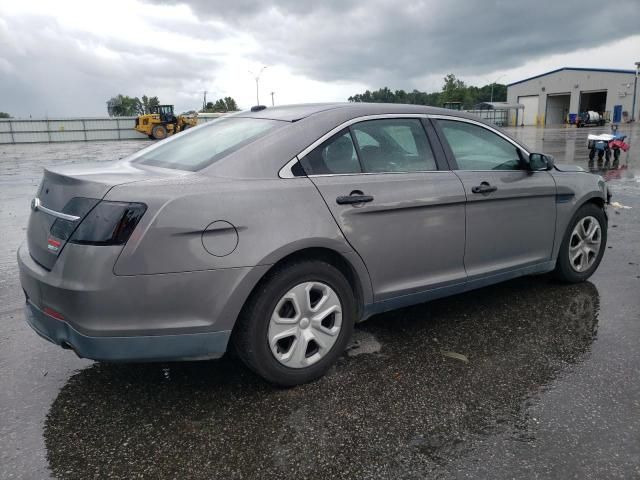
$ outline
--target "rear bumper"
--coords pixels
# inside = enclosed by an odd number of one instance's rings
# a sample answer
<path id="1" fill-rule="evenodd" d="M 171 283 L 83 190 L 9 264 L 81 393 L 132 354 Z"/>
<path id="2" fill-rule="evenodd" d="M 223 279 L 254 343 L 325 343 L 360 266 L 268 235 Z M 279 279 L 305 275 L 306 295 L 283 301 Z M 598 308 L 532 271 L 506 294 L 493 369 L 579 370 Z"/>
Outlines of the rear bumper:
<path id="1" fill-rule="evenodd" d="M 109 361 L 143 361 L 218 358 L 225 352 L 231 332 L 240 311 L 255 284 L 269 266 L 233 268 L 164 274 L 125 276 L 113 275 L 113 264 L 118 252 L 108 247 L 92 247 L 67 245 L 50 272 L 31 259 L 27 245 L 23 244 L 19 249 L 17 257 L 21 284 L 27 298 L 26 315 L 28 323 L 44 338 L 56 344 L 74 349 L 80 357 Z"/>
<path id="2" fill-rule="evenodd" d="M 94 337 L 82 334 L 65 322 L 52 317 L 43 312 L 28 300 L 25 307 L 25 315 L 27 323 L 43 338 L 57 345 L 74 350 L 79 357 L 105 361 L 132 361 L 193 360 L 217 358 L 224 354 L 231 331 L 170 335 Z"/>

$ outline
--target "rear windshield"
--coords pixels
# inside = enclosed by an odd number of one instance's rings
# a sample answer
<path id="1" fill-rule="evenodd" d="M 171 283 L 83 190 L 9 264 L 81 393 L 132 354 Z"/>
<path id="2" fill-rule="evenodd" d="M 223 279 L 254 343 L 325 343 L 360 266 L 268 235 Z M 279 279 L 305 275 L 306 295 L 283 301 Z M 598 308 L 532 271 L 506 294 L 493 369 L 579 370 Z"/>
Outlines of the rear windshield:
<path id="1" fill-rule="evenodd" d="M 147 165 L 181 170 L 196 171 L 208 166 L 231 153 L 265 135 L 269 132 L 286 124 L 286 122 L 272 120 L 235 117 L 237 118 L 221 118 L 187 132 L 160 144 L 144 150 L 132 158 L 133 162 Z"/>

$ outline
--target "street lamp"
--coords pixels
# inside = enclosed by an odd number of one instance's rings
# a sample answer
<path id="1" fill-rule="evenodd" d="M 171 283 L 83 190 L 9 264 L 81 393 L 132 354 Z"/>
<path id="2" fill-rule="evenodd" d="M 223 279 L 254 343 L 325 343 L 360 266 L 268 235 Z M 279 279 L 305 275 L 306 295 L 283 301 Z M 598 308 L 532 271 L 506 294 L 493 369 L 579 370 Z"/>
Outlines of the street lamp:
<path id="1" fill-rule="evenodd" d="M 267 67 L 268 66 L 263 66 L 257 74 L 258 75 L 254 74 L 250 69 L 249 72 L 250 74 L 255 77 L 256 87 L 256 105 L 260 105 L 259 98 L 259 82 L 260 76 L 262 73 Z"/>
<path id="2" fill-rule="evenodd" d="M 634 87 L 633 99 L 632 106 L 632 115 L 631 122 L 635 121 L 636 100 L 637 94 L 637 89 L 638 77 L 640 70 L 640 62 L 635 62 L 636 70 L 635 74 Z"/>
<path id="3" fill-rule="evenodd" d="M 494 86 L 497 82 L 499 80 L 507 74 L 504 74 L 500 76 L 491 84 L 491 97 L 490 102 L 493 102 L 493 96 Z"/>

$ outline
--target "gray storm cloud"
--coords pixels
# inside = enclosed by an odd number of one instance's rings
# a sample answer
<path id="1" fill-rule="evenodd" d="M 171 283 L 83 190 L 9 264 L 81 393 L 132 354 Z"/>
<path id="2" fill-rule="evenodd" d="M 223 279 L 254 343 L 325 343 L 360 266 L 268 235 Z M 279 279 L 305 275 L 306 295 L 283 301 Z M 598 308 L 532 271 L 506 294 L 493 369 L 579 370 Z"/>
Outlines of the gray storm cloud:
<path id="1" fill-rule="evenodd" d="M 338 0 L 311 2 L 288 0 L 265 1 L 255 0 L 235 0 L 230 2 L 199 0 L 155 0 L 167 4 L 187 4 L 199 17 L 222 20 L 253 35 L 263 47 L 259 57 L 259 61 L 286 64 L 296 72 L 320 80 L 353 80 L 376 84 L 381 81 L 394 83 L 435 73 L 480 74 L 518 66 L 543 56 L 599 46 L 610 41 L 639 33 L 640 5 L 637 0 L 620 0 L 613 9 L 596 0 L 536 1 L 495 0 L 491 1 L 467 1 L 461 0 L 400 2 L 377 0 L 366 1 Z"/>
<path id="2" fill-rule="evenodd" d="M 155 94 L 183 109 L 197 107 L 199 91 L 212 88 L 213 78 L 225 68 L 225 59 L 241 57 L 257 64 L 282 65 L 293 74 L 324 82 L 346 82 L 375 88 L 386 85 L 402 88 L 425 88 L 420 79 L 452 73 L 462 76 L 476 76 L 514 67 L 552 55 L 596 47 L 640 33 L 640 5 L 637 0 L 619 0 L 613 9 L 595 0 L 540 1 L 432 1 L 332 0 L 311 2 L 290 0 L 243 0 L 221 1 L 195 0 L 144 0 L 151 9 L 157 4 L 170 5 L 186 4 L 197 20 L 148 17 L 141 19 L 158 30 L 196 40 L 204 40 L 229 49 L 197 54 L 186 48 L 178 53 L 163 48 L 161 37 L 157 47 L 139 46 L 127 38 L 96 36 L 91 33 L 63 28 L 51 17 L 32 15 L 0 19 L 0 109 L 20 115 L 54 115 L 105 114 L 104 101 L 118 93 L 129 95 Z M 236 38 L 251 38 L 256 47 L 252 49 L 237 47 Z M 596 67 L 602 59 L 593 59 Z"/>

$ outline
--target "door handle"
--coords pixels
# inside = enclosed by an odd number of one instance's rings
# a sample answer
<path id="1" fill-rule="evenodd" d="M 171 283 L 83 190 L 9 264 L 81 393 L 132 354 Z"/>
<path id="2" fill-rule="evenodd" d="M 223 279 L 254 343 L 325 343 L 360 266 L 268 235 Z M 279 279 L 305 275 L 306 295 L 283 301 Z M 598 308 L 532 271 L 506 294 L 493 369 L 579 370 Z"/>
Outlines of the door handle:
<path id="1" fill-rule="evenodd" d="M 352 193 L 351 195 L 345 196 L 338 196 L 336 199 L 337 204 L 341 205 L 350 204 L 360 204 L 369 202 L 373 201 L 374 197 L 370 195 L 365 195 L 361 193 Z"/>
<path id="2" fill-rule="evenodd" d="M 481 194 L 490 193 L 498 190 L 496 189 L 499 189 L 495 186 L 491 186 L 488 182 L 483 182 L 478 186 L 476 186 L 472 187 L 472 192 L 476 194 L 481 193 Z"/>

